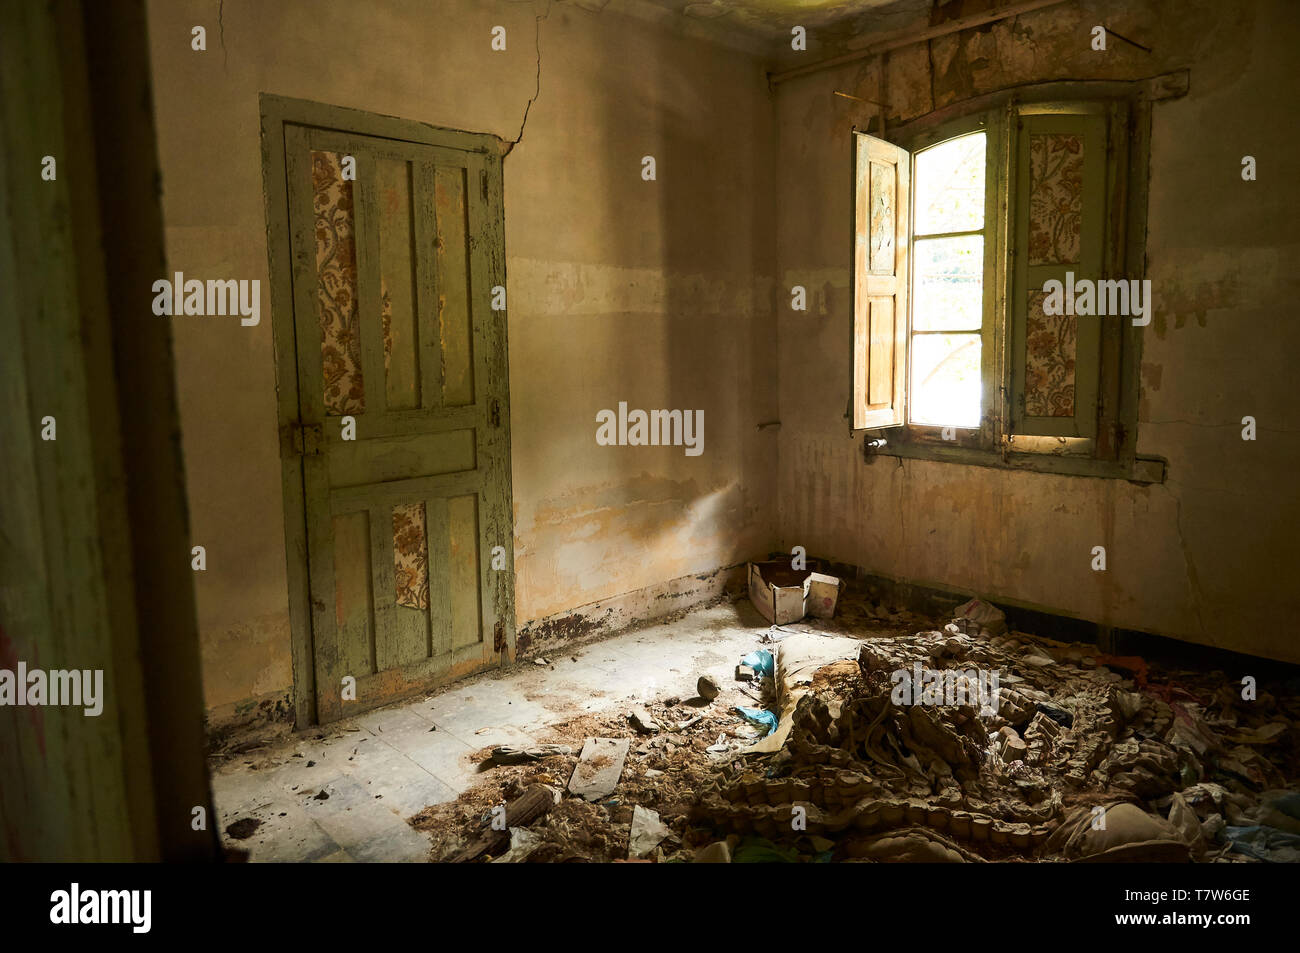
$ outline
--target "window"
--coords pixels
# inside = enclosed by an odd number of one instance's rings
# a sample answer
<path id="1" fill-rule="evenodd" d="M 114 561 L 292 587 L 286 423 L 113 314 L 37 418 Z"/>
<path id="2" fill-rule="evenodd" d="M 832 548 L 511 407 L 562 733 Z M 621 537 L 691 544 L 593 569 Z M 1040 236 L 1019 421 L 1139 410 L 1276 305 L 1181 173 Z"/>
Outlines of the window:
<path id="1" fill-rule="evenodd" d="M 1164 468 L 1135 458 L 1136 374 L 1141 328 L 1149 318 L 1150 297 L 1139 286 L 1123 301 L 1142 268 L 1141 239 L 1125 241 L 1125 236 L 1144 234 L 1146 106 L 1129 90 L 1110 89 L 1106 98 L 1078 101 L 1009 99 L 943 122 L 921 121 L 891 135 L 899 144 L 856 133 L 852 421 L 854 429 L 874 431 L 876 451 L 995 466 L 1024 467 L 1144 480 L 1161 478 Z"/>
<path id="2" fill-rule="evenodd" d="M 911 358 L 908 410 L 910 423 L 978 428 L 981 415 L 981 354 L 985 304 L 984 287 L 986 133 L 976 131 L 918 152 L 914 158 L 913 262 L 911 336 L 909 351 Z"/>

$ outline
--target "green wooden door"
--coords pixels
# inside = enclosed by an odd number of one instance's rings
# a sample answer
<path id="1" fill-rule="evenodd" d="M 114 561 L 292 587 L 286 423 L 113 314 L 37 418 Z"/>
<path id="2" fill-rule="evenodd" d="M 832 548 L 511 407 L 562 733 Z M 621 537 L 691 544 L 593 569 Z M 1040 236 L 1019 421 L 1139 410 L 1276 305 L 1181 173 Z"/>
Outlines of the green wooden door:
<path id="1" fill-rule="evenodd" d="M 323 723 L 433 686 L 498 661 L 513 641 L 512 542 L 504 291 L 504 266 L 499 153 L 455 146 L 459 133 L 444 133 L 451 146 L 368 136 L 291 122 L 283 126 L 298 415 L 289 452 L 301 456 L 312 670 L 317 720 Z"/>

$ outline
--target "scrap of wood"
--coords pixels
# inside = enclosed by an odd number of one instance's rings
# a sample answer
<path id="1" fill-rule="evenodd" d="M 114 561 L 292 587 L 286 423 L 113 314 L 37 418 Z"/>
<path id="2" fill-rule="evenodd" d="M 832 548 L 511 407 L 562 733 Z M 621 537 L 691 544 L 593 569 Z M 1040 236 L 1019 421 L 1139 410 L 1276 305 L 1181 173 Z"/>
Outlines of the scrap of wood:
<path id="1" fill-rule="evenodd" d="M 566 745 L 554 744 L 543 744 L 524 746 L 506 745 L 498 745 L 492 750 L 490 759 L 493 764 L 502 765 L 526 763 L 549 757 L 572 754 L 572 748 Z"/>
<path id="2" fill-rule="evenodd" d="M 510 841 L 509 827 L 525 827 L 550 811 L 555 802 L 555 789 L 540 783 L 529 786 L 518 798 L 506 805 L 505 827 L 501 830 L 490 830 L 450 859 L 450 863 L 462 863 L 471 861 L 486 854 L 496 854 L 508 848 Z"/>

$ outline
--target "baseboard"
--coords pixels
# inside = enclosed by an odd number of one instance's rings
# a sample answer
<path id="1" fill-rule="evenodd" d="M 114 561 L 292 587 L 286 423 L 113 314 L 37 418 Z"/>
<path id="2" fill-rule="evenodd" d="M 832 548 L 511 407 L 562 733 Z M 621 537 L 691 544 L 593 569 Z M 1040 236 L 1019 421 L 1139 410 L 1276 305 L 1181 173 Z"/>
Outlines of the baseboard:
<path id="1" fill-rule="evenodd" d="M 1114 655 L 1139 655 L 1150 661 L 1176 665 L 1195 664 L 1206 667 L 1222 667 L 1225 671 L 1248 670 L 1259 675 L 1289 679 L 1300 675 L 1300 665 L 1190 642 L 1151 632 L 1115 627 L 1106 623 L 1026 604 L 991 593 L 979 593 L 927 583 L 917 583 L 873 573 L 851 564 L 829 563 L 829 572 L 840 577 L 869 597 L 919 614 L 942 615 L 977 595 L 1005 612 L 1009 628 L 1065 642 L 1088 642 Z"/>
<path id="2" fill-rule="evenodd" d="M 520 625 L 516 633 L 516 659 L 524 659 L 562 650 L 566 647 L 637 627 L 657 623 L 668 617 L 688 611 L 722 598 L 737 596 L 745 591 L 745 562 L 701 574 L 682 577 L 585 605 Z"/>
<path id="3" fill-rule="evenodd" d="M 240 702 L 216 707 L 205 711 L 205 733 L 209 755 L 232 752 L 247 746 L 264 742 L 271 742 L 288 736 L 292 731 L 294 723 L 294 711 L 291 690 L 270 693 Z"/>
<path id="4" fill-rule="evenodd" d="M 701 574 L 685 576 L 526 623 L 517 629 L 515 661 L 527 659 L 616 633 L 656 623 L 721 599 L 739 597 L 745 590 L 745 562 Z M 207 710 L 205 722 L 209 754 L 226 754 L 288 736 L 293 731 L 294 715 L 291 691 L 283 691 Z"/>

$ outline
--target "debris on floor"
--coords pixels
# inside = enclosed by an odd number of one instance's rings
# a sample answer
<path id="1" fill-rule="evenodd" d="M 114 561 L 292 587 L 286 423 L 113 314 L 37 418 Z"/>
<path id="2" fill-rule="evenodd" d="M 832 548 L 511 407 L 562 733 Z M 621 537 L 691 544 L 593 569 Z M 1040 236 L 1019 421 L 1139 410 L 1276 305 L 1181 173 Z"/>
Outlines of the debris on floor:
<path id="1" fill-rule="evenodd" d="M 963 620 L 970 622 L 994 635 L 1000 635 L 1006 632 L 1006 623 L 1005 614 L 998 608 L 977 598 L 973 598 L 955 609 L 953 614 L 954 620 L 953 624 L 960 628 Z"/>
<path id="2" fill-rule="evenodd" d="M 484 856 L 498 855 L 525 845 L 516 840 L 512 840 L 514 830 L 522 829 L 549 812 L 559 800 L 559 791 L 545 784 L 534 784 L 526 789 L 512 802 L 491 812 L 483 833 L 451 858 L 449 862 L 468 862 Z"/>
<path id="3" fill-rule="evenodd" d="M 737 706 L 733 709 L 749 721 L 764 729 L 763 734 L 764 738 L 777 730 L 778 719 L 774 713 L 763 709 L 757 709 L 741 706 Z"/>
<path id="4" fill-rule="evenodd" d="M 552 741 L 520 751 L 551 751 L 545 758 L 494 759 L 482 780 L 453 803 L 425 808 L 410 823 L 434 836 L 434 857 L 502 861 L 806 862 L 1161 861 L 1251 862 L 1300 860 L 1300 734 L 1294 730 L 1300 707 L 1289 692 L 1248 694 L 1226 673 L 1166 670 L 1142 658 L 1107 656 L 1091 644 L 1061 642 L 1012 630 L 1000 609 L 978 598 L 960 606 L 939 626 L 898 609 L 841 598 L 841 615 L 806 631 L 755 632 L 769 645 L 740 660 L 756 681 L 720 684 L 712 674 L 698 677 L 699 698 L 685 704 L 675 697 L 552 726 Z M 512 815 L 509 831 L 483 831 L 495 809 L 547 784 L 559 799 L 520 827 Z M 880 635 L 881 618 L 894 628 Z"/>
<path id="5" fill-rule="evenodd" d="M 725 840 L 715 842 L 696 851 L 693 858 L 694 863 L 732 863 L 732 857 L 729 843 Z"/>
<path id="6" fill-rule="evenodd" d="M 741 666 L 750 670 L 753 675 L 760 678 L 771 678 L 774 673 L 774 658 L 771 652 L 766 650 L 758 650 L 744 657 L 741 662 Z"/>
<path id="7" fill-rule="evenodd" d="M 661 821 L 658 812 L 636 805 L 633 810 L 629 840 L 628 859 L 645 857 L 659 845 L 671 832 Z"/>
<path id="8" fill-rule="evenodd" d="M 806 601 L 807 612 L 815 617 L 822 618 L 832 618 L 835 614 L 843 582 L 837 577 L 813 571 L 808 578 L 808 593 Z"/>
<path id="9" fill-rule="evenodd" d="M 246 817 L 233 822 L 225 828 L 225 833 L 230 837 L 237 840 L 243 840 L 252 836 L 263 822 L 256 818 Z"/>
<path id="10" fill-rule="evenodd" d="M 544 843 L 541 836 L 528 828 L 520 826 L 510 827 L 509 849 L 499 857 L 492 858 L 491 863 L 520 863 L 526 861 L 531 854 Z"/>
<path id="11" fill-rule="evenodd" d="M 789 555 L 761 562 L 750 563 L 748 567 L 748 592 L 751 603 L 770 624 L 781 625 L 800 621 L 807 615 L 828 619 L 834 617 L 843 583 L 839 578 L 817 571 L 818 564 L 815 559 L 811 568 L 803 563 L 796 564 Z"/>
<path id="12" fill-rule="evenodd" d="M 654 734 L 660 732 L 660 725 L 644 709 L 638 708 L 629 712 L 628 721 L 635 730 L 642 734 Z"/>
<path id="13" fill-rule="evenodd" d="M 770 624 L 786 624 L 798 621 L 805 617 L 807 591 L 805 585 L 809 572 L 792 569 L 788 559 L 749 564 L 748 574 L 749 582 L 748 587 L 750 602 Z"/>
<path id="14" fill-rule="evenodd" d="M 715 679 L 708 675 L 701 675 L 697 682 L 697 692 L 699 697 L 705 701 L 710 702 L 716 698 L 721 690 L 719 685 Z"/>
<path id="15" fill-rule="evenodd" d="M 568 790 L 574 795 L 594 802 L 612 793 L 619 781 L 630 744 L 629 739 L 597 738 L 588 738 L 583 748 L 568 785 Z"/>

